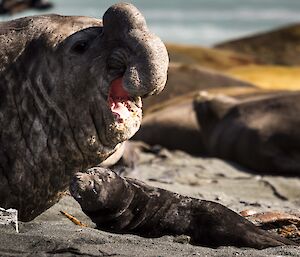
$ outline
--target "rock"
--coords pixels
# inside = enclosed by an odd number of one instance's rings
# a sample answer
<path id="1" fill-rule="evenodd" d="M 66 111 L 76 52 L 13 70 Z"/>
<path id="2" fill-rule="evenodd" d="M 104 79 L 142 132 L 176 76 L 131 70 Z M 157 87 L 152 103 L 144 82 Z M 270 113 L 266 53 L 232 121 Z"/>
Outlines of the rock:
<path id="1" fill-rule="evenodd" d="M 180 235 L 173 238 L 175 239 L 173 241 L 177 243 L 183 244 L 187 244 L 190 243 L 191 239 L 191 237 L 186 235 Z"/>

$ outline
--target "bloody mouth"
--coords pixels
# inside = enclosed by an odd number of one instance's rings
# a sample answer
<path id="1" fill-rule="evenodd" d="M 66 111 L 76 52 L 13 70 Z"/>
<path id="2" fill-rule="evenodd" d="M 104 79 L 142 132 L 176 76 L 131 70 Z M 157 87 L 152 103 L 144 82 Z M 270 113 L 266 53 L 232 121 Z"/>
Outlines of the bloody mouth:
<path id="1" fill-rule="evenodd" d="M 123 85 L 123 81 L 122 77 L 116 79 L 111 82 L 109 94 L 108 99 L 108 104 L 117 122 L 121 123 L 131 116 L 131 112 L 133 112 L 131 105 L 130 105 L 132 101 L 131 98 L 128 93 L 124 88 Z"/>

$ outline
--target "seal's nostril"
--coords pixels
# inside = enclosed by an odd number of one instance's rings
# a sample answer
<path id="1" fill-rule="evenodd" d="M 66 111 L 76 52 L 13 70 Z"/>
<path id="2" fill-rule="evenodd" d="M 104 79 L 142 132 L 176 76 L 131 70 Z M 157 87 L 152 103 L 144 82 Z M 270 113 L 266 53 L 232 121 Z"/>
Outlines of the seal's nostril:
<path id="1" fill-rule="evenodd" d="M 111 56 L 111 58 L 116 59 L 114 60 L 118 61 L 122 63 L 125 63 L 126 62 L 128 58 L 126 50 L 125 50 L 121 48 L 118 48 L 114 50 Z"/>
<path id="2" fill-rule="evenodd" d="M 120 48 L 116 48 L 108 58 L 107 61 L 107 71 L 111 79 L 115 79 L 117 77 L 122 77 L 126 70 L 127 66 L 126 67 L 128 58 L 127 54 L 125 50 Z"/>

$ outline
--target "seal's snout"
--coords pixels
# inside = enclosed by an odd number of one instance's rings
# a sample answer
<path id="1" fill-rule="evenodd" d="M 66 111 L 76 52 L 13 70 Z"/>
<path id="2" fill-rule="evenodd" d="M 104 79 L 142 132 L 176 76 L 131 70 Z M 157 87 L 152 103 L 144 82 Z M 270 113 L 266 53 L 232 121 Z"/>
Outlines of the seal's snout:
<path id="1" fill-rule="evenodd" d="M 82 173 L 76 173 L 73 177 L 70 183 L 70 185 L 69 189 L 72 196 L 77 200 L 81 200 L 82 198 L 82 194 L 86 189 L 86 174 Z"/>
<path id="2" fill-rule="evenodd" d="M 88 197 L 97 197 L 97 196 L 100 191 L 101 185 L 101 181 L 95 180 L 95 176 L 89 173 L 76 173 L 72 180 L 71 179 L 70 188 L 70 192 L 74 198 L 79 200 L 83 200 Z"/>
<path id="3" fill-rule="evenodd" d="M 71 181 L 69 189 L 71 194 L 80 204 L 85 210 L 93 210 L 94 208 L 99 208 L 108 201 L 109 201 L 111 188 L 111 182 L 116 176 L 114 172 L 104 168 L 96 167 L 90 169 L 85 172 L 79 172 L 74 175 Z M 96 207 L 94 203 L 98 203 Z"/>
<path id="4" fill-rule="evenodd" d="M 109 8 L 105 13 L 103 19 L 104 34 L 110 46 L 115 48 L 110 56 L 108 60 L 108 65 L 112 71 L 122 73 L 125 88 L 132 97 L 144 96 L 143 97 L 161 92 L 165 85 L 167 77 L 167 72 L 169 60 L 168 54 L 165 46 L 159 38 L 148 30 L 145 19 L 138 9 L 131 4 L 123 3 L 119 3 Z"/>
<path id="5" fill-rule="evenodd" d="M 101 200 L 101 182 L 99 185 L 99 181 L 96 181 L 92 173 L 82 173 L 80 172 L 75 174 L 71 181 L 69 189 L 71 194 L 80 205 L 87 210 L 91 210 L 95 207 L 93 203 L 95 202 L 99 202 L 99 197 Z"/>
<path id="6" fill-rule="evenodd" d="M 115 210 L 124 204 L 129 204 L 127 203 L 123 203 L 121 195 L 122 197 L 125 194 L 127 185 L 122 178 L 112 171 L 108 169 L 99 167 L 95 167 L 86 171 L 86 173 L 77 173 L 73 178 L 70 185 L 70 193 L 81 206 L 83 210 L 88 211 L 92 211 L 111 208 Z"/>

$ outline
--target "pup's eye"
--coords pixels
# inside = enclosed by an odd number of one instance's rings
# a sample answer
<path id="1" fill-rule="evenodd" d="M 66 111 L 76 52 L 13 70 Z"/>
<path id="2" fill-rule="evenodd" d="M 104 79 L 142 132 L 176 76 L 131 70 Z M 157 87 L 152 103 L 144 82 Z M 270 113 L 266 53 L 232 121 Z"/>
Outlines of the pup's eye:
<path id="1" fill-rule="evenodd" d="M 72 46 L 71 50 L 76 53 L 78 54 L 82 54 L 87 50 L 89 45 L 87 41 L 81 41 L 76 43 Z"/>

